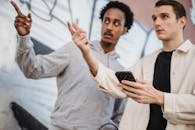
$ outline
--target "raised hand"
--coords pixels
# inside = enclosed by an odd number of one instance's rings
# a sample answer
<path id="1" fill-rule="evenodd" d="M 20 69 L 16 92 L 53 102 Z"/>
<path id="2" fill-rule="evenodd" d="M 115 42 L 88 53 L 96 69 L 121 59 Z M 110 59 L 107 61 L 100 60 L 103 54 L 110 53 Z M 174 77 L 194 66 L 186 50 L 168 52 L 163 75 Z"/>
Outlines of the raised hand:
<path id="1" fill-rule="evenodd" d="M 72 39 L 74 42 L 83 53 L 83 54 L 87 54 L 89 51 L 89 40 L 87 39 L 87 35 L 85 31 L 83 29 L 79 28 L 77 24 L 73 23 L 72 24 L 68 22 L 68 24 L 67 22 L 68 28 L 72 36 Z"/>
<path id="2" fill-rule="evenodd" d="M 90 70 L 93 76 L 94 74 L 94 77 L 97 73 L 99 63 L 96 59 L 94 55 L 90 52 L 89 44 L 89 40 L 87 38 L 86 32 L 80 28 L 79 28 L 77 24 L 73 23 L 74 24 L 70 24 L 68 21 L 67 26 L 68 24 L 68 28 L 72 36 L 72 38 L 74 42 L 80 49 L 83 54 L 83 56 L 88 65 Z"/>
<path id="3" fill-rule="evenodd" d="M 12 6 L 14 7 L 18 15 L 16 16 L 14 24 L 17 31 L 19 35 L 23 36 L 29 34 L 30 32 L 31 27 L 32 23 L 32 20 L 30 12 L 27 16 L 23 14 L 17 5 L 14 1 L 11 1 Z"/>

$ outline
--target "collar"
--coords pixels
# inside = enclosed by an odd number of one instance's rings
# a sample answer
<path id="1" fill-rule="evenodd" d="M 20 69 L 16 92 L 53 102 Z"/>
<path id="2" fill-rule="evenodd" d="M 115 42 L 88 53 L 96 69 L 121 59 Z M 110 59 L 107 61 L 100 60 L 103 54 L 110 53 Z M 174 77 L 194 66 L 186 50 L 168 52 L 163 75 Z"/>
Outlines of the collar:
<path id="1" fill-rule="evenodd" d="M 179 46 L 176 50 L 176 51 L 180 51 L 186 53 L 194 46 L 190 41 L 191 40 L 187 40 Z"/>
<path id="2" fill-rule="evenodd" d="M 94 41 L 90 42 L 90 48 L 97 52 L 101 52 L 100 53 L 105 55 L 109 55 L 113 58 L 115 59 L 120 58 L 119 54 L 117 53 L 115 49 L 110 52 L 106 53 L 104 53 L 104 51 L 102 47 L 101 46 L 100 42 L 98 41 Z"/>

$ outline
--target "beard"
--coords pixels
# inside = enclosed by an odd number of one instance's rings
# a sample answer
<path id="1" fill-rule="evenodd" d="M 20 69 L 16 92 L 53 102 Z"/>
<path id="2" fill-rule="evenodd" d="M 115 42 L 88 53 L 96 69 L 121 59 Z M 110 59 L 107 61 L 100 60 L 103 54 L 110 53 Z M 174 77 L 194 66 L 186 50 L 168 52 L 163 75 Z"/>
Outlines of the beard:
<path id="1" fill-rule="evenodd" d="M 107 42 L 102 40 L 101 42 L 102 46 L 106 47 L 107 48 L 111 47 L 112 45 L 112 43 L 111 42 Z"/>

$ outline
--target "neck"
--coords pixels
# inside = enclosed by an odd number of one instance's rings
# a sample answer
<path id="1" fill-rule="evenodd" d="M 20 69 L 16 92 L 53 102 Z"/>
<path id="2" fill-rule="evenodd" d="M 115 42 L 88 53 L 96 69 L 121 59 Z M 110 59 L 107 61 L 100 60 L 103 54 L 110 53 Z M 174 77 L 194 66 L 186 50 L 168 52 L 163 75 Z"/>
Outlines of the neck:
<path id="1" fill-rule="evenodd" d="M 104 53 L 108 53 L 114 50 L 115 49 L 115 45 L 117 44 L 107 43 L 101 41 L 101 47 L 103 48 L 104 52 Z"/>
<path id="2" fill-rule="evenodd" d="M 181 37 L 178 38 L 178 37 L 174 39 L 168 40 L 162 40 L 163 46 L 163 51 L 172 51 L 177 49 L 183 42 L 184 41 L 183 36 Z"/>

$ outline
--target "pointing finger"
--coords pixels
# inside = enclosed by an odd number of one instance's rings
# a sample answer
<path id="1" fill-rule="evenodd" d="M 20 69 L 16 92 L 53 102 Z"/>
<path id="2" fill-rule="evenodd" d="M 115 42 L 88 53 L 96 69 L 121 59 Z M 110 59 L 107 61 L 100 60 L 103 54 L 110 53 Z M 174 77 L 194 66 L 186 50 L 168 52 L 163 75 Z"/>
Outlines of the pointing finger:
<path id="1" fill-rule="evenodd" d="M 78 32 L 80 32 L 80 29 L 76 23 L 72 23 L 73 28 Z"/>
<path id="2" fill-rule="evenodd" d="M 14 1 L 11 1 L 12 6 L 14 7 L 16 11 L 19 16 L 25 16 L 23 14 L 17 5 Z"/>
<path id="3" fill-rule="evenodd" d="M 75 32 L 76 32 L 74 28 L 72 27 L 70 22 L 67 22 L 68 28 L 72 36 Z"/>

